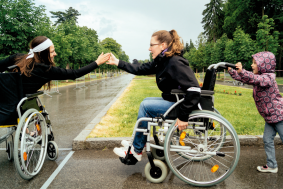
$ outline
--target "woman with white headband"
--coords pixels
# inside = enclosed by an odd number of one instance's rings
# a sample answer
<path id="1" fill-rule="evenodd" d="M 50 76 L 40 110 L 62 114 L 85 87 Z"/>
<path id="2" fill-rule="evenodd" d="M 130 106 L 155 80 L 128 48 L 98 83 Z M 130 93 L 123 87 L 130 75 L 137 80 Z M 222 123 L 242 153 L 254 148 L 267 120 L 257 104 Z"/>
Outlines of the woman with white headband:
<path id="1" fill-rule="evenodd" d="M 98 57 L 96 61 L 91 63 L 88 65 L 77 70 L 58 68 L 60 67 L 55 67 L 54 58 L 56 55 L 55 48 L 51 40 L 44 36 L 38 36 L 31 41 L 30 46 L 30 52 L 27 54 L 16 54 L 12 55 L 5 59 L 0 61 L 0 72 L 5 71 L 7 67 L 16 64 L 20 69 L 22 75 L 23 89 L 24 94 L 31 94 L 37 92 L 43 85 L 47 84 L 49 86 L 46 88 L 50 89 L 50 84 L 51 80 L 62 80 L 71 79 L 73 80 L 82 76 L 92 71 L 102 64 L 109 60 L 110 54 L 102 54 Z"/>

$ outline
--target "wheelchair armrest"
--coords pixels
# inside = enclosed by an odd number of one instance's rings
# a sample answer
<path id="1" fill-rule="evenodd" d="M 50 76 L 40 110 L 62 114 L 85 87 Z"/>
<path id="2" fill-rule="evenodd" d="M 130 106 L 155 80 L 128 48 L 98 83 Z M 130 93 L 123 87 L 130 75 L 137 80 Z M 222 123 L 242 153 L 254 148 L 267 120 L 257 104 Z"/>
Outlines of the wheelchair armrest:
<path id="1" fill-rule="evenodd" d="M 214 91 L 206 90 L 201 90 L 201 94 L 206 95 L 213 95 L 214 93 Z"/>
<path id="2" fill-rule="evenodd" d="M 185 95 L 185 92 L 179 89 L 172 89 L 171 92 L 171 94 L 180 94 Z M 213 95 L 214 93 L 214 91 L 206 90 L 201 90 L 201 94 L 204 95 Z"/>
<path id="3" fill-rule="evenodd" d="M 179 89 L 172 89 L 171 92 L 171 94 L 178 94 L 185 95 L 185 92 Z"/>
<path id="4" fill-rule="evenodd" d="M 29 94 L 25 94 L 26 97 L 29 98 L 35 97 L 41 95 L 45 93 L 42 91 L 38 91 L 37 93 Z"/>

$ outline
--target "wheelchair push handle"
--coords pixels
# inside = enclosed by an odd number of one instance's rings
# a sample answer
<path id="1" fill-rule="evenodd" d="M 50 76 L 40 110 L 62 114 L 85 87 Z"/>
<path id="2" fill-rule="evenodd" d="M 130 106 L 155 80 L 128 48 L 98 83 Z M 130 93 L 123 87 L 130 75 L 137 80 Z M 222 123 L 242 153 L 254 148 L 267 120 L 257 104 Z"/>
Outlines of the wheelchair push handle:
<path id="1" fill-rule="evenodd" d="M 8 72 L 15 70 L 13 69 L 17 69 L 18 72 L 20 72 L 20 68 L 16 65 L 12 65 L 12 66 L 7 67 L 7 71 L 10 71 Z"/>
<path id="2" fill-rule="evenodd" d="M 235 64 L 227 63 L 225 63 L 226 68 L 227 67 L 230 67 L 234 69 L 238 70 L 238 68 L 236 68 Z"/>

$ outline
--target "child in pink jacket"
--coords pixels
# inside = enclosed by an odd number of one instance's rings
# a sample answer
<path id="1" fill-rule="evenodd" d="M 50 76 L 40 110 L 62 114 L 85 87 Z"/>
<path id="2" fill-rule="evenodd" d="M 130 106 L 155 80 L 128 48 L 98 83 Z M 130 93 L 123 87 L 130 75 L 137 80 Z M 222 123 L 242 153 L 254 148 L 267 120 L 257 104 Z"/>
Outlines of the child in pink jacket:
<path id="1" fill-rule="evenodd" d="M 253 62 L 251 66 L 253 70 L 253 72 L 246 71 L 245 69 L 242 69 L 242 65 L 240 62 L 235 65 L 238 70 L 234 70 L 230 68 L 228 68 L 229 73 L 233 79 L 240 81 L 247 84 L 253 85 L 253 97 L 257 108 L 259 113 L 265 120 L 265 126 L 263 138 L 265 151 L 267 158 L 267 164 L 264 166 L 258 166 L 257 170 L 261 172 L 266 172 L 277 173 L 278 169 L 276 160 L 275 156 L 274 139 L 277 132 L 283 142 L 283 97 L 279 94 L 279 90 L 275 79 L 276 75 L 275 74 L 276 60 L 274 54 L 270 52 L 266 51 L 252 55 L 253 59 Z"/>

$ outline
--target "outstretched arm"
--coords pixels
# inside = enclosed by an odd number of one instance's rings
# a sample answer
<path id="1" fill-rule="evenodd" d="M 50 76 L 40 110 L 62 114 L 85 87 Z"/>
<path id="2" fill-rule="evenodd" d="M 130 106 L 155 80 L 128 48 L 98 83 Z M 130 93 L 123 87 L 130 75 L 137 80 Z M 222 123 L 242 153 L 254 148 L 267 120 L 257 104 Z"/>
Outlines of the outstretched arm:
<path id="1" fill-rule="evenodd" d="M 154 62 L 150 62 L 142 64 L 143 65 L 136 64 L 132 64 L 119 60 L 112 54 L 107 64 L 119 66 L 117 67 L 119 68 L 135 75 L 146 75 L 155 74 L 156 70 L 155 68 L 155 64 Z"/>

